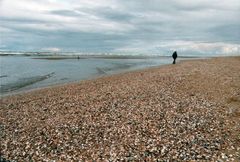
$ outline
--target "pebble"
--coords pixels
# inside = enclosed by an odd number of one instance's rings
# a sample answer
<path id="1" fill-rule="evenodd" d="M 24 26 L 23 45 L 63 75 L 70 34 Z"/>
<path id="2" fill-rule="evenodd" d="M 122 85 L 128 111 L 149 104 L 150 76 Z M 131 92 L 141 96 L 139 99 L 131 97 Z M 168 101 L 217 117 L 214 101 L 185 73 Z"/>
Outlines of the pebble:
<path id="1" fill-rule="evenodd" d="M 35 91 L 21 95 L 12 96 L 1 99 L 0 120 L 1 129 L 0 144 L 1 150 L 0 161 L 7 162 L 7 160 L 25 161 L 31 159 L 35 161 L 137 161 L 143 160 L 148 161 L 197 161 L 234 161 L 238 156 L 239 149 L 232 131 L 238 131 L 232 123 L 238 123 L 236 118 L 232 118 L 228 112 L 228 103 L 225 99 L 237 94 L 240 81 L 239 73 L 240 69 L 239 60 L 231 58 L 215 59 L 194 61 L 194 64 L 187 62 L 161 68 L 156 68 L 105 77 L 93 80 Z M 225 67 L 219 72 L 219 66 Z M 232 79 L 228 78 L 230 74 Z M 227 149 L 231 150 L 230 154 Z"/>

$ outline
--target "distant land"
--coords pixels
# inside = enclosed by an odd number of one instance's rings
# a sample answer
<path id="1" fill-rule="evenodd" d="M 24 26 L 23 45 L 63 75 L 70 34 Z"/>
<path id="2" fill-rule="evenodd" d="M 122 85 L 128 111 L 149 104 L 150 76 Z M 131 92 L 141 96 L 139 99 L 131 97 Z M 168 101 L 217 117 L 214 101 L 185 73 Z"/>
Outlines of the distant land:
<path id="1" fill-rule="evenodd" d="M 22 51 L 0 51 L 0 56 L 11 56 L 15 55 L 22 56 L 40 56 L 39 60 L 44 58 L 42 57 L 46 57 L 46 59 L 71 59 L 77 57 L 75 56 L 79 56 L 81 58 L 79 59 L 88 58 L 101 58 L 108 59 L 106 58 L 113 59 L 140 59 L 156 57 L 171 57 L 172 54 L 171 53 L 165 54 L 159 54 L 161 53 L 155 54 L 150 54 L 152 53 L 147 54 L 143 54 L 139 53 L 140 54 L 124 53 L 104 53 L 100 52 L 98 53 L 94 53 L 74 52 L 38 52 L 32 51 L 34 52 Z M 195 55 L 181 55 L 180 53 L 179 57 L 182 58 L 204 58 L 207 56 Z M 34 58 L 37 59 L 39 58 Z"/>

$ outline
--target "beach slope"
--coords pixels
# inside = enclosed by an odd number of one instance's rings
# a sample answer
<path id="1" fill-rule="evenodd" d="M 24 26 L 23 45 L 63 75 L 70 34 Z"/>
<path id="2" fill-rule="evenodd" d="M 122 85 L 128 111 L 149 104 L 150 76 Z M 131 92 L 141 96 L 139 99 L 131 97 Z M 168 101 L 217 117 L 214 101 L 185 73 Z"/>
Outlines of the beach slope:
<path id="1" fill-rule="evenodd" d="M 240 57 L 224 57 L 219 58 L 185 61 L 172 65 L 167 65 L 155 68 L 104 77 L 93 80 L 38 90 L 18 95 L 1 98 L 0 119 L 0 157 L 8 160 L 27 161 L 47 161 L 54 160 L 58 161 L 97 160 L 103 161 L 130 160 L 134 161 L 141 160 L 153 161 L 158 160 L 218 160 L 216 159 L 239 161 L 240 153 Z"/>

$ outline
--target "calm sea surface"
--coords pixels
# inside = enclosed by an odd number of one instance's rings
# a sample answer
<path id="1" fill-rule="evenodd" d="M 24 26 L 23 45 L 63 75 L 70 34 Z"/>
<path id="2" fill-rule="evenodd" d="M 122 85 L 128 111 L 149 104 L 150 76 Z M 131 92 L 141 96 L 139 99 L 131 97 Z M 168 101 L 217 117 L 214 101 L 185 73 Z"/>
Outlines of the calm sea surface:
<path id="1" fill-rule="evenodd" d="M 145 58 L 132 58 L 128 59 L 114 58 L 100 58 L 68 59 L 56 59 L 52 60 L 46 59 L 36 59 L 31 56 L 0 56 L 0 69 L 1 95 L 6 95 L 11 94 L 42 87 L 71 82 L 89 79 L 96 77 L 118 73 L 128 71 L 140 69 L 172 63 L 172 59 L 167 57 Z"/>

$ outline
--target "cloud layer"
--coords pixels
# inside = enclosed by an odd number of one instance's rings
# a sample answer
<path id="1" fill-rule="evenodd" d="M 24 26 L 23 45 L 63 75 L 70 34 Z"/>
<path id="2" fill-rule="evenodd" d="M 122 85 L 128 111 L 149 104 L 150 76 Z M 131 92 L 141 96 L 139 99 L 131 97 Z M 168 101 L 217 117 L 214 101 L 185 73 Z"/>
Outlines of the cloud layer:
<path id="1" fill-rule="evenodd" d="M 59 51 L 98 52 L 121 53 L 138 53 L 167 55 L 173 50 L 177 50 L 186 55 L 229 55 L 240 54 L 240 4 L 239 0 L 222 0 L 221 2 L 217 0 L 197 0 L 193 1 L 189 0 L 149 0 L 151 1 L 139 0 L 126 1 L 118 0 L 90 0 L 41 0 L 37 1 L 31 0 L 0 0 L 0 50 L 44 51 L 53 49 Z"/>

